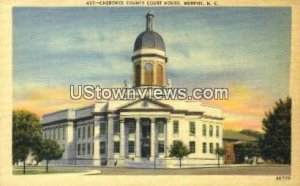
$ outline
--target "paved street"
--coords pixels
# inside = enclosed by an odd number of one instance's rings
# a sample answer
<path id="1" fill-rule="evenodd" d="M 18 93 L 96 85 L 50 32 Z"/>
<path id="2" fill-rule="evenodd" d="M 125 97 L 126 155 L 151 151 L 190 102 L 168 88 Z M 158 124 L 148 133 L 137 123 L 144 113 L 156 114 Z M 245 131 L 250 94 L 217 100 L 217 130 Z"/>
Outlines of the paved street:
<path id="1" fill-rule="evenodd" d="M 233 167 L 211 168 L 200 168 L 178 169 L 139 169 L 117 168 L 101 168 L 102 172 L 102 174 L 107 175 L 116 175 L 114 174 L 121 175 L 289 175 L 290 173 L 290 166 L 252 166 L 250 167 Z"/>
<path id="2" fill-rule="evenodd" d="M 215 167 L 211 168 L 205 167 L 207 168 L 193 168 L 171 169 L 146 169 L 126 168 L 122 168 L 88 167 L 50 167 L 48 172 L 57 173 L 80 173 L 87 174 L 91 171 L 91 175 L 148 175 L 277 175 L 290 175 L 291 170 L 290 166 L 284 165 L 266 165 L 246 166 L 244 165 L 240 166 L 232 165 L 228 166 L 219 168 Z M 27 171 L 32 171 L 33 174 L 44 174 L 44 167 L 27 167 Z M 21 167 L 17 168 L 14 169 L 21 174 Z"/>

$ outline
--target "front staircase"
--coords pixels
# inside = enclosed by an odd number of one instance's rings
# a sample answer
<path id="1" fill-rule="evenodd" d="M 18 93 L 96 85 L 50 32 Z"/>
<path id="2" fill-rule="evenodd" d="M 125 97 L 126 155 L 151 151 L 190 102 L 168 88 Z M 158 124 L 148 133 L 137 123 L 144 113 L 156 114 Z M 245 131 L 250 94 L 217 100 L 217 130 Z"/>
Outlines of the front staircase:
<path id="1" fill-rule="evenodd" d="M 149 160 L 146 158 L 143 158 L 139 159 L 126 159 L 124 165 L 125 167 L 134 168 L 166 168 L 166 164 L 165 160 L 160 158 L 156 158 L 154 162 L 154 160 Z M 154 163 L 155 161 L 155 165 Z"/>

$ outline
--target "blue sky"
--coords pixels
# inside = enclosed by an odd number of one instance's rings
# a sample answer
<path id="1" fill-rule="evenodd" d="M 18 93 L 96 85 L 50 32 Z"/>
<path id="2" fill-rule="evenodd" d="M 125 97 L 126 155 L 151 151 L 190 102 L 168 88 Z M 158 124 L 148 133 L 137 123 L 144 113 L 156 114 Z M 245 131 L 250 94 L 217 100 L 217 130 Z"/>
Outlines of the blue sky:
<path id="1" fill-rule="evenodd" d="M 260 105 L 247 105 L 253 107 L 259 107 L 262 111 L 270 108 L 275 100 L 288 96 L 290 60 L 290 32 L 291 12 L 290 8 L 177 8 L 150 8 L 155 15 L 154 24 L 154 30 L 161 34 L 164 39 L 169 59 L 167 66 L 167 76 L 172 79 L 173 86 L 190 88 L 199 87 L 227 87 L 235 100 L 245 105 L 250 104 L 248 99 L 255 101 L 264 98 L 268 100 Z M 123 80 L 131 81 L 132 73 L 132 67 L 131 58 L 134 42 L 139 33 L 145 30 L 145 14 L 150 9 L 137 7 L 107 8 L 14 8 L 13 12 L 14 66 L 14 99 L 16 108 L 43 103 L 37 102 L 30 102 L 33 93 L 48 94 L 50 89 L 68 90 L 70 84 L 96 84 L 107 87 L 118 87 L 123 86 Z M 43 106 L 56 104 L 55 98 L 50 98 Z M 233 108 L 228 108 L 229 117 L 233 112 L 229 112 Z M 249 93 L 250 97 L 245 96 L 245 91 Z M 256 123 L 260 119 L 256 116 Z M 220 105 L 226 107 L 226 103 Z M 249 113 L 245 118 L 250 117 Z"/>

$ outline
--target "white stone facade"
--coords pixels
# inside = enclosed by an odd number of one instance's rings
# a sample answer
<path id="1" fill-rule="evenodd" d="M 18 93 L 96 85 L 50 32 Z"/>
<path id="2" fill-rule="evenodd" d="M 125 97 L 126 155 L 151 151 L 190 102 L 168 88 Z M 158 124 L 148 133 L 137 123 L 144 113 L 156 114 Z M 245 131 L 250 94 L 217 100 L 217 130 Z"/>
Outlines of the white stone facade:
<path id="1" fill-rule="evenodd" d="M 220 109 L 204 105 L 197 101 L 172 101 L 168 100 L 160 101 L 145 99 L 144 100 L 126 101 L 111 101 L 103 103 L 96 103 L 90 106 L 75 110 L 65 110 L 45 115 L 43 119 L 42 129 L 44 138 L 51 138 L 59 143 L 64 152 L 62 159 L 51 162 L 54 164 L 64 165 L 93 166 L 107 166 L 112 167 L 116 166 L 153 168 L 151 167 L 178 167 L 178 159 L 169 157 L 169 150 L 174 141 L 181 141 L 193 152 L 182 160 L 183 167 L 197 167 L 217 164 L 217 159 L 214 153 L 217 146 L 222 147 L 222 137 L 223 133 L 222 120 L 223 118 Z"/>

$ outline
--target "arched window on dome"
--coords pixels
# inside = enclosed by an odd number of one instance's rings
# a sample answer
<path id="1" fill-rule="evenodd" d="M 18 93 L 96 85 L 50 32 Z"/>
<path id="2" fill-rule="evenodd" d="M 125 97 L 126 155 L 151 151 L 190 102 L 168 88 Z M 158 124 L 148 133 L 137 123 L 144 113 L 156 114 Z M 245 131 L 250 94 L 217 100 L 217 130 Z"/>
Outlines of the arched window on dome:
<path id="1" fill-rule="evenodd" d="M 150 63 L 146 63 L 144 67 L 144 73 L 145 71 L 144 76 L 144 81 L 145 79 L 144 83 L 145 82 L 144 84 L 147 85 L 152 85 L 153 83 L 153 65 Z"/>
<path id="2" fill-rule="evenodd" d="M 140 65 L 136 65 L 135 68 L 135 86 L 140 86 L 141 78 L 141 69 Z"/>
<path id="3" fill-rule="evenodd" d="M 163 86 L 163 80 L 164 82 L 163 73 L 163 66 L 159 64 L 158 66 L 157 64 L 157 83 L 159 86 Z"/>

